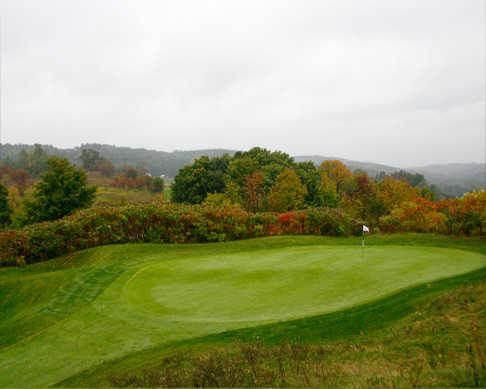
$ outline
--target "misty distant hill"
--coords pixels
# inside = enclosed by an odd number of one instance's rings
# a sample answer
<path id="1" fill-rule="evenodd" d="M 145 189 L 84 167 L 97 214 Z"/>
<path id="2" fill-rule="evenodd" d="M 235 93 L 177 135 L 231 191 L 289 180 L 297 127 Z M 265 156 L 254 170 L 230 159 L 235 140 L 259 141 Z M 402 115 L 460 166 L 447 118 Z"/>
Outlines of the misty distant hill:
<path id="1" fill-rule="evenodd" d="M 120 147 L 108 145 L 92 144 L 86 144 L 77 149 L 78 159 L 82 148 L 90 148 L 99 151 L 101 155 L 111 161 L 115 166 L 130 165 L 139 166 L 148 170 L 151 174 L 156 175 L 164 174 L 169 177 L 174 177 L 181 168 L 186 165 L 192 163 L 192 161 L 204 155 L 212 157 L 227 154 L 233 155 L 235 151 L 223 149 L 210 149 L 183 151 L 176 151 L 168 152 L 138 148 Z"/>
<path id="2" fill-rule="evenodd" d="M 364 171 L 370 175 L 375 176 L 381 172 L 389 174 L 401 170 L 405 170 L 412 173 L 418 173 L 424 175 L 428 183 L 436 185 L 439 190 L 445 195 L 452 196 L 460 196 L 469 191 L 476 189 L 482 189 L 486 188 L 486 165 L 479 163 L 463 163 L 433 164 L 420 167 L 411 167 L 403 169 L 396 167 L 380 164 L 342 159 L 343 158 L 327 157 L 314 155 L 312 156 L 297 156 L 293 158 L 297 161 L 311 161 L 318 165 L 326 160 L 336 159 L 341 161 L 354 171 L 359 170 Z"/>
<path id="3" fill-rule="evenodd" d="M 94 144 L 84 144 L 78 147 L 62 149 L 47 145 L 42 145 L 42 148 L 50 155 L 60 156 L 66 158 L 76 164 L 81 164 L 80 157 L 82 149 L 92 149 L 96 150 L 105 158 L 109 160 L 118 168 L 124 165 L 130 165 L 140 167 L 145 169 L 153 175 L 159 175 L 163 174 L 169 177 L 174 177 L 181 168 L 190 163 L 195 159 L 204 155 L 211 156 L 219 156 L 227 153 L 231 155 L 236 151 L 221 149 L 211 149 L 169 152 L 137 148 L 123 147 L 92 143 Z M 34 145 L 18 145 L 4 144 L 0 146 L 0 160 L 11 159 L 15 159 L 23 149 L 29 151 L 33 149 Z"/>
<path id="4" fill-rule="evenodd" d="M 486 188 L 486 165 L 479 163 L 452 163 L 448 164 L 434 164 L 421 167 L 413 167 L 405 169 L 411 172 L 416 172 L 424 175 L 428 182 L 436 185 L 445 193 L 455 196 L 461 195 L 465 192 L 475 189 Z"/>
<path id="5" fill-rule="evenodd" d="M 227 154 L 232 155 L 237 151 L 226 149 L 210 149 L 166 152 L 141 148 L 120 147 L 111 145 L 95 144 L 85 144 L 78 147 L 64 149 L 46 145 L 41 146 L 48 154 L 65 157 L 73 163 L 80 164 L 80 157 L 82 148 L 89 148 L 99 151 L 101 155 L 109 160 L 117 167 L 128 165 L 142 167 L 154 175 L 164 174 L 168 177 L 174 177 L 181 168 L 190 163 L 195 159 L 205 155 L 213 157 Z M 474 163 L 437 164 L 403 169 L 411 172 L 423 174 L 428 182 L 436 185 L 445 194 L 452 196 L 458 196 L 470 190 L 486 187 L 486 168 L 484 164 Z M 373 177 L 382 172 L 389 174 L 400 170 L 400 168 L 376 163 L 356 161 L 339 158 L 316 155 L 294 156 L 296 162 L 311 161 L 318 165 L 325 160 L 338 159 L 348 166 L 352 171 L 361 170 Z M 30 145 L 20 145 L 2 144 L 0 148 L 0 160 L 14 160 L 23 149 L 32 150 L 34 146 Z"/>
<path id="6" fill-rule="evenodd" d="M 390 166 L 376 163 L 356 161 L 344 159 L 336 157 L 326 157 L 318 155 L 312 155 L 310 156 L 295 156 L 294 159 L 297 162 L 312 161 L 314 164 L 319 165 L 326 160 L 338 160 L 344 163 L 349 169 L 353 171 L 360 170 L 365 172 L 374 177 L 381 172 L 384 172 L 389 174 L 400 170 L 400 168 Z"/>

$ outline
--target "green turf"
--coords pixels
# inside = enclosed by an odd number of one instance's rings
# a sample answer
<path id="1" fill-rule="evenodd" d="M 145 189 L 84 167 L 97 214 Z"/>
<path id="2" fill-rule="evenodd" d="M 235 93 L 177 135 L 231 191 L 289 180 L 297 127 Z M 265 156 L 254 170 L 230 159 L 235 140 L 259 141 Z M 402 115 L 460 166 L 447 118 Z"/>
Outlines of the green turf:
<path id="1" fill-rule="evenodd" d="M 469 248 L 477 252 L 433 247 L 400 246 L 399 243 L 417 243 L 421 238 L 410 236 L 402 239 L 384 237 L 372 240 L 363 258 L 356 240 L 313 237 L 279 237 L 219 244 L 197 245 L 121 245 L 96 248 L 56 260 L 21 269 L 0 270 L 0 386 L 44 386 L 53 384 L 103 362 L 156 346 L 225 331 L 323 314 L 370 302 L 411 286 L 476 270 L 486 265 L 483 245 L 437 239 L 422 239 L 424 245 Z"/>
<path id="2" fill-rule="evenodd" d="M 165 357 L 182 353 L 194 354 L 200 352 L 206 352 L 212 347 L 237 346 L 242 343 L 246 344 L 256 342 L 270 346 L 295 342 L 300 345 L 317 345 L 328 342 L 351 345 L 363 338 L 367 341 L 371 339 L 386 342 L 387 336 L 393 327 L 404 328 L 410 327 L 410 316 L 417 316 L 422 320 L 431 318 L 430 312 L 424 311 L 424 306 L 436 304 L 436 299 L 445 297 L 447 301 L 449 295 L 464 286 L 483 285 L 486 281 L 486 266 L 476 271 L 408 288 L 389 296 L 350 308 L 326 314 L 228 331 L 179 341 L 146 349 L 93 367 L 58 383 L 60 387 L 101 386 L 111 386 L 113 377 L 123 376 L 128 373 L 143 376 L 143 371 L 154 369 L 157 373 Z M 438 344 L 444 343 L 449 347 L 465 349 L 464 338 L 456 345 L 442 326 L 444 317 L 436 319 L 441 332 L 428 341 Z M 424 339 L 425 333 L 422 338 L 412 335 L 399 341 L 405 344 L 415 342 L 425 347 Z M 468 327 L 468 318 L 461 318 L 463 326 Z M 467 299 L 458 302 L 463 306 Z M 448 306 L 455 300 L 448 300 Z"/>

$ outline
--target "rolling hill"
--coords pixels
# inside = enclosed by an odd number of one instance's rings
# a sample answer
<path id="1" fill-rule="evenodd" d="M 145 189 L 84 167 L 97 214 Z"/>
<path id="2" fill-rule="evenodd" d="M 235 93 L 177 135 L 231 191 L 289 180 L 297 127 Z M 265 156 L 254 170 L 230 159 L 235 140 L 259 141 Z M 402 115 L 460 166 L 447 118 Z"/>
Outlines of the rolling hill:
<path id="1" fill-rule="evenodd" d="M 232 155 L 237 151 L 228 149 L 210 149 L 166 152 L 162 151 L 98 144 L 92 143 L 69 149 L 58 148 L 48 145 L 42 145 L 43 149 L 49 154 L 65 157 L 74 163 L 79 164 L 81 151 L 84 148 L 89 148 L 99 151 L 101 155 L 109 160 L 116 166 L 130 165 L 142 167 L 154 175 L 159 175 L 163 174 L 172 179 L 182 167 L 190 163 L 195 159 L 204 155 L 211 156 L 220 156 L 226 154 Z M 464 163 L 462 164 L 438 164 L 419 167 L 409 167 L 404 169 L 411 172 L 423 174 L 428 182 L 437 186 L 442 193 L 451 196 L 459 196 L 468 191 L 486 187 L 486 164 L 474 163 Z M 364 171 L 373 177 L 382 172 L 389 174 L 400 170 L 400 168 L 381 164 L 315 155 L 293 156 L 296 162 L 311 161 L 318 165 L 325 160 L 334 159 L 342 160 L 352 171 L 359 170 Z M 0 148 L 0 160 L 14 160 L 22 150 L 31 150 L 33 145 L 20 145 L 2 144 Z"/>
<path id="2" fill-rule="evenodd" d="M 78 147 L 65 149 L 47 145 L 41 145 L 48 155 L 54 155 L 66 158 L 76 164 L 80 164 L 81 149 L 85 148 L 97 150 L 103 157 L 111 161 L 116 167 L 120 167 L 124 165 L 130 165 L 144 168 L 153 175 L 159 175 L 163 174 L 169 177 L 174 177 L 181 168 L 190 163 L 195 159 L 203 155 L 212 156 L 218 156 L 226 153 L 233 154 L 234 151 L 222 149 L 210 149 L 187 151 L 178 151 L 168 152 L 139 148 L 121 147 L 117 146 L 92 143 L 94 144 L 84 144 Z M 35 146 L 22 144 L 18 145 L 4 144 L 0 146 L 0 160 L 15 160 L 22 150 L 30 151 Z"/>
<path id="3" fill-rule="evenodd" d="M 422 174 L 426 177 L 427 181 L 436 185 L 445 193 L 455 196 L 459 196 L 472 189 L 477 189 L 486 188 L 486 165 L 478 163 L 457 163 L 453 164 L 441 164 L 429 165 L 421 167 L 411 167 L 406 170 Z"/>

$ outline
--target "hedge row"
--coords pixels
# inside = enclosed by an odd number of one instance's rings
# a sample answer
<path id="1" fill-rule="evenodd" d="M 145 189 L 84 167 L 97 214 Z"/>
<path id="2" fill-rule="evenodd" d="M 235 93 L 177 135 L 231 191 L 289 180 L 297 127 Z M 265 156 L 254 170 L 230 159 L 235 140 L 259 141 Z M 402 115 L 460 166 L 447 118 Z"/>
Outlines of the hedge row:
<path id="1" fill-rule="evenodd" d="M 281 214 L 273 213 L 252 213 L 233 207 L 166 205 L 155 205 L 131 206 L 112 208 L 91 208 L 59 220 L 32 225 L 23 229 L 0 232 L 0 266 L 29 264 L 42 261 L 78 250 L 101 245 L 132 242 L 185 243 L 224 241 L 283 234 L 349 235 L 357 232 L 360 225 L 340 210 L 323 208 L 291 212 Z"/>

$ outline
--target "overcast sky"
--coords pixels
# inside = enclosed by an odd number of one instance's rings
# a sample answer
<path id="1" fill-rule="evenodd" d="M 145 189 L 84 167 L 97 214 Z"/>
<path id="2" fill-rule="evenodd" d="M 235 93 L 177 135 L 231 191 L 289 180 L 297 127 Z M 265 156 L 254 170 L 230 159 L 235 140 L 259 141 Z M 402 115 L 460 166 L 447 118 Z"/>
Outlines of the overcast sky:
<path id="1" fill-rule="evenodd" d="M 283 150 L 293 155 L 316 154 L 408 166 L 439 162 L 484 161 L 485 61 L 485 2 L 481 0 L 376 0 L 214 1 L 30 0 L 0 0 L 2 27 L 2 142 L 51 144 L 64 147 L 93 142 L 163 150 L 213 148 L 246 149 L 256 145 Z"/>

